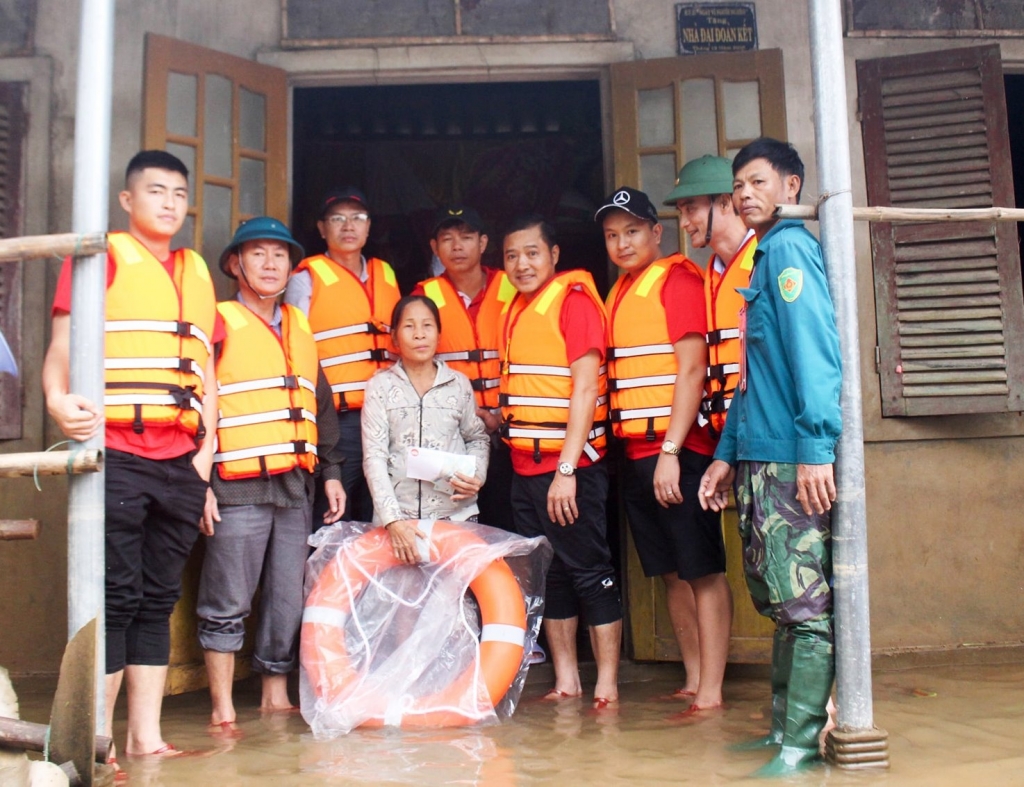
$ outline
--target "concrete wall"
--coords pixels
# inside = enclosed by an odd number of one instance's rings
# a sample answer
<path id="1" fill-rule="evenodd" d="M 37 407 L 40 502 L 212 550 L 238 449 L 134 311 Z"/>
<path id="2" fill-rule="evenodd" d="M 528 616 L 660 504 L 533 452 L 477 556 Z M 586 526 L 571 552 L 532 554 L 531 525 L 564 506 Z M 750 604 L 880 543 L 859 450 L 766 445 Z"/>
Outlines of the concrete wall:
<path id="1" fill-rule="evenodd" d="M 856 235 L 864 397 L 871 569 L 873 646 L 879 650 L 952 649 L 965 644 L 1020 644 L 1024 627 L 1024 593 L 1019 567 L 1024 545 L 1018 511 L 1024 509 L 1024 492 L 1017 465 L 1024 457 L 1024 419 L 1017 415 L 940 418 L 881 419 L 878 381 L 873 362 L 875 329 L 870 247 L 866 225 L 860 225 Z M 125 163 L 138 147 L 141 131 L 144 32 L 150 31 L 286 68 L 294 84 L 528 78 L 532 75 L 605 74 L 607 63 L 628 59 L 649 59 L 675 56 L 674 0 L 612 0 L 618 42 L 602 43 L 360 48 L 311 52 L 279 52 L 280 4 L 277 0 L 141 0 L 118 4 L 111 189 L 112 225 L 123 226 L 115 200 Z M 65 635 L 63 483 L 49 479 L 45 495 L 35 495 L 26 481 L 0 483 L 0 504 L 5 516 L 36 515 L 43 519 L 44 539 L 35 543 L 0 544 L 0 661 L 15 673 L 55 671 Z M 64 231 L 70 226 L 77 13 L 60 0 L 39 0 L 36 54 L 53 64 L 51 119 L 30 133 L 48 135 L 47 165 L 52 186 L 44 227 Z M 789 0 L 757 0 L 758 34 L 761 48 L 783 48 L 789 136 L 807 163 L 806 202 L 817 197 L 806 4 Z M 855 204 L 866 204 L 860 131 L 856 118 L 855 60 L 991 41 L 851 38 L 846 43 Z M 40 275 L 26 282 L 26 335 L 35 336 L 25 364 L 28 437 L 20 451 L 43 447 L 58 439 L 51 426 L 45 433 L 37 385 L 48 299 Z M 1024 40 L 1002 41 L 1006 69 L 1024 69 Z"/>

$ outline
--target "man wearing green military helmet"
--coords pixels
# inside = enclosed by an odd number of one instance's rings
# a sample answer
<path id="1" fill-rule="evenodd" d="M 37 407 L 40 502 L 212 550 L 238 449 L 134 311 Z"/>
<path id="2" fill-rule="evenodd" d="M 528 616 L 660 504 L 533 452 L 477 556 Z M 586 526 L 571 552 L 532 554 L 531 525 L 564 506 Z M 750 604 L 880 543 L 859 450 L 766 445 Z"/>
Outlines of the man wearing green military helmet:
<path id="1" fill-rule="evenodd" d="M 735 290 L 748 286 L 756 244 L 755 232 L 744 224 L 732 202 L 732 166 L 729 159 L 707 155 L 690 161 L 680 170 L 674 190 L 666 197 L 664 204 L 678 207 L 680 230 L 688 235 L 691 246 L 698 248 L 710 247 L 714 253 L 707 266 L 704 287 L 708 326 L 709 363 L 704 395 L 698 418 L 701 423 L 710 422 L 710 432 L 716 440 L 721 434 L 738 377 L 739 367 L 739 312 L 743 301 Z"/>

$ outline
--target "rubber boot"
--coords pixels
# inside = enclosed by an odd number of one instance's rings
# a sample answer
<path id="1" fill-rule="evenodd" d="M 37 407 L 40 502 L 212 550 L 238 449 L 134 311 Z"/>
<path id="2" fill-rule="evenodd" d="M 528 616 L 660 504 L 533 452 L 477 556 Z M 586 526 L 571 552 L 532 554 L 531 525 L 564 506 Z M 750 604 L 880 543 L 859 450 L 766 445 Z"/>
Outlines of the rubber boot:
<path id="1" fill-rule="evenodd" d="M 752 775 L 761 778 L 777 778 L 787 776 L 803 770 L 819 759 L 818 738 L 828 718 L 826 708 L 831 692 L 834 675 L 833 646 L 829 641 L 816 638 L 797 638 L 793 644 L 792 669 L 789 675 L 784 733 L 781 748 L 774 758 Z"/>
<path id="2" fill-rule="evenodd" d="M 732 751 L 754 751 L 782 745 L 787 702 L 787 688 L 793 659 L 793 640 L 777 627 L 773 637 L 772 665 L 771 678 L 772 704 L 770 731 L 767 735 L 734 744 L 728 748 Z"/>

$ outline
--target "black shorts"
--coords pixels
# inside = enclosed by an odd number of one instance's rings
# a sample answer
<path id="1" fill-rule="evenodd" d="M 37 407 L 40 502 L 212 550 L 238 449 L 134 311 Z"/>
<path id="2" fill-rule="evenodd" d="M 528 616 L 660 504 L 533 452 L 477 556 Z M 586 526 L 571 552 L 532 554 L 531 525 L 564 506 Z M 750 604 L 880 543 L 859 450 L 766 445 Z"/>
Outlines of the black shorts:
<path id="1" fill-rule="evenodd" d="M 645 575 L 651 577 L 675 572 L 681 580 L 697 579 L 708 575 L 726 572 L 726 556 L 719 513 L 702 509 L 698 500 L 698 490 L 701 477 L 713 458 L 684 448 L 679 453 L 681 502 L 664 509 L 654 496 L 653 484 L 654 474 L 660 454 L 637 460 L 624 460 L 622 490 L 623 500 L 637 552 Z"/>

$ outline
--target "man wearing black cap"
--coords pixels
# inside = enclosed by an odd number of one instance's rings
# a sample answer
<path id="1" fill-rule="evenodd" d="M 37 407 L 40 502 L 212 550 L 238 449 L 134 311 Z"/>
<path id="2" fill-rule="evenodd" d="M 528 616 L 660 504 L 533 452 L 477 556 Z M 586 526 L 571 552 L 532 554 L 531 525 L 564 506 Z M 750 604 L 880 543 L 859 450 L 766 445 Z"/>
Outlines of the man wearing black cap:
<path id="1" fill-rule="evenodd" d="M 625 444 L 622 496 L 641 564 L 647 577 L 660 576 L 664 583 L 669 614 L 686 669 L 686 684 L 672 696 L 693 701 L 684 714 L 691 715 L 720 706 L 731 623 L 731 595 L 725 572 L 725 552 L 719 517 L 702 509 L 697 497 L 698 484 L 714 453 L 714 441 L 696 421 L 707 367 L 706 322 L 702 270 L 679 252 L 663 258 L 659 246 L 662 232 L 656 209 L 645 193 L 624 186 L 608 197 L 594 218 L 602 224 L 608 256 L 622 273 L 607 297 L 609 386 L 613 431 Z"/>
<path id="2" fill-rule="evenodd" d="M 343 520 L 370 522 L 373 516 L 373 505 L 363 473 L 360 415 L 367 380 L 379 369 L 389 365 L 392 359 L 388 350 L 391 312 L 401 297 L 395 273 L 388 263 L 376 258 L 367 259 L 362 252 L 369 234 L 370 216 L 365 196 L 357 188 L 345 187 L 330 191 L 323 199 L 317 227 L 327 246 L 325 254 L 308 257 L 301 262 L 289 281 L 284 302 L 296 306 L 307 315 L 316 341 L 320 362 L 332 390 L 340 428 L 339 449 L 346 458 L 341 475 L 348 501 Z M 327 509 L 327 499 L 318 485 L 314 516 L 321 516 Z"/>
<path id="3" fill-rule="evenodd" d="M 237 721 L 232 699 L 235 653 L 242 647 L 253 595 L 262 573 L 263 581 L 253 664 L 262 677 L 262 710 L 290 710 L 286 676 L 297 666 L 297 643 L 303 605 L 303 573 L 308 550 L 315 470 L 319 467 L 329 507 L 323 523 L 340 520 L 345 503 L 337 451 L 338 429 L 330 387 L 319 365 L 314 338 L 306 318 L 296 307 L 278 305 L 292 265 L 304 255 L 284 224 L 269 217 L 257 217 L 242 224 L 220 259 L 221 270 L 238 281 L 238 299 L 217 304 L 226 328 L 226 338 L 215 349 L 220 413 L 211 485 L 218 504 L 203 521 L 202 531 L 208 536 L 197 604 L 199 641 L 204 649 L 212 701 L 211 729 L 229 734 Z"/>
<path id="4" fill-rule="evenodd" d="M 488 479 L 479 495 L 480 522 L 513 531 L 510 497 L 512 466 L 508 448 L 497 436 L 500 419 L 499 395 L 500 373 L 499 338 L 502 310 L 517 292 L 504 272 L 482 266 L 481 261 L 488 242 L 480 216 L 473 208 L 456 205 L 442 208 L 436 214 L 430 246 L 446 271 L 442 275 L 422 281 L 412 293 L 432 298 L 440 311 L 444 328 L 440 337 L 437 357 L 468 377 L 474 389 L 478 413 L 492 437 L 491 457 L 488 469 Z"/>

